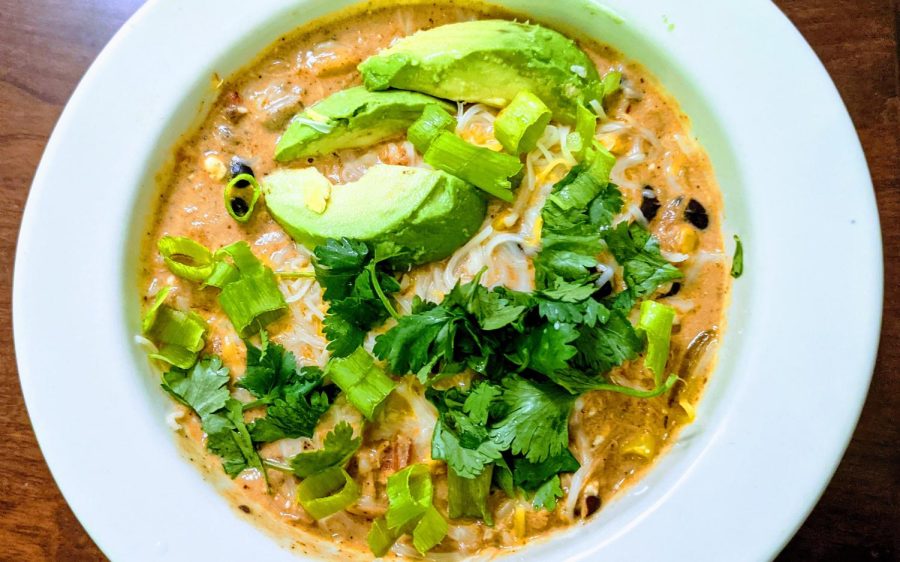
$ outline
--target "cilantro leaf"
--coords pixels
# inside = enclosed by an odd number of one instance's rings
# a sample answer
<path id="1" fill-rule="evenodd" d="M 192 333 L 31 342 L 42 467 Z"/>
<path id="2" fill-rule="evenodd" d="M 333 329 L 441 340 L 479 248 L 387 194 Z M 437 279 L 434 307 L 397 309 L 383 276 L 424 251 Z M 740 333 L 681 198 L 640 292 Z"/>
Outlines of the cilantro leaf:
<path id="1" fill-rule="evenodd" d="M 466 321 L 460 311 L 437 305 L 424 305 L 420 302 L 418 306 L 420 312 L 400 317 L 396 326 L 377 337 L 373 351 L 378 358 L 387 361 L 392 371 L 398 374 L 415 373 L 441 359 L 452 361 L 454 356 L 454 342 L 458 323 Z"/>
<path id="2" fill-rule="evenodd" d="M 567 369 L 569 360 L 576 355 L 577 349 L 570 344 L 580 337 L 575 325 L 558 323 L 546 323 L 536 328 L 523 338 L 516 354 L 511 358 L 523 367 L 527 367 L 548 376 L 559 370 Z"/>
<path id="3" fill-rule="evenodd" d="M 475 386 L 467 396 L 462 406 L 463 411 L 470 417 L 475 424 L 486 425 L 493 406 L 501 396 L 502 392 L 501 388 L 495 385 L 486 382 L 482 382 Z"/>
<path id="4" fill-rule="evenodd" d="M 592 328 L 583 328 L 574 344 L 578 352 L 576 356 L 575 365 L 583 370 L 587 370 L 597 373 L 605 373 L 624 362 L 635 358 L 644 347 L 644 342 L 638 335 L 631 324 L 620 311 L 615 310 L 610 313 L 609 318 L 606 323 L 598 325 Z"/>
<path id="5" fill-rule="evenodd" d="M 486 466 L 502 457 L 502 447 L 496 443 L 486 438 L 474 447 L 465 447 L 457 433 L 446 427 L 440 418 L 435 426 L 432 441 L 432 458 L 445 461 L 458 475 L 464 478 L 475 478 L 483 472 Z"/>
<path id="6" fill-rule="evenodd" d="M 181 369 L 174 368 L 163 375 L 162 387 L 180 402 L 190 407 L 202 418 L 224 407 L 230 396 L 227 385 L 230 379 L 227 368 L 223 367 L 221 359 L 215 356 L 208 356 L 199 361 L 188 371 Z"/>
<path id="7" fill-rule="evenodd" d="M 558 499 L 563 496 L 563 492 L 561 486 L 559 475 L 555 475 L 541 485 L 536 491 L 532 500 L 532 504 L 535 508 L 544 509 L 551 512 L 555 510 L 557 506 Z"/>
<path id="8" fill-rule="evenodd" d="M 387 296 L 400 290 L 399 284 L 393 276 L 379 267 L 383 261 L 398 256 L 399 249 L 390 248 L 387 254 L 375 251 L 363 242 L 343 238 L 339 240 L 329 239 L 323 244 L 316 247 L 314 265 L 317 280 L 324 290 L 323 296 L 330 306 L 324 324 L 324 332 L 329 342 L 327 348 L 334 357 L 346 357 L 362 344 L 368 331 L 384 322 L 388 317 L 397 316 Z"/>
<path id="9" fill-rule="evenodd" d="M 683 277 L 679 269 L 662 257 L 657 239 L 646 229 L 637 223 L 621 223 L 605 233 L 604 237 L 609 248 L 616 260 L 624 269 L 624 278 L 632 300 L 626 301 L 627 306 L 619 307 L 623 310 L 630 309 L 636 299 L 650 295 L 660 286 Z"/>
<path id="10" fill-rule="evenodd" d="M 283 398 L 275 399 L 267 409 L 265 417 L 257 419 L 250 423 L 249 430 L 254 442 L 265 443 L 287 438 L 311 437 L 314 433 L 318 420 L 330 408 L 330 400 L 327 394 L 323 392 L 315 392 L 310 394 L 308 400 L 306 386 L 302 383 L 296 383 L 285 389 Z"/>
<path id="11" fill-rule="evenodd" d="M 603 251 L 603 244 L 599 235 L 601 230 L 609 226 L 613 218 L 621 209 L 623 200 L 620 191 L 609 182 L 609 173 L 616 159 L 603 149 L 597 147 L 583 163 L 575 167 L 560 181 L 555 184 L 542 210 L 543 225 L 541 234 L 542 250 L 534 259 L 536 285 L 541 289 L 552 286 L 558 280 L 586 282 L 592 278 L 594 268 L 598 265 L 597 256 Z"/>
<path id="12" fill-rule="evenodd" d="M 508 410 L 506 417 L 496 424 L 491 431 L 491 439 L 504 449 L 508 447 L 515 456 L 521 454 L 533 462 L 540 462 L 559 454 L 568 447 L 568 419 L 575 397 L 554 384 L 534 382 L 512 374 L 503 381 L 504 390 L 502 398 Z"/>
<path id="13" fill-rule="evenodd" d="M 361 443 L 361 437 L 353 438 L 353 428 L 349 423 L 342 421 L 336 425 L 334 429 L 326 435 L 323 448 L 315 451 L 299 453 L 289 461 L 294 473 L 302 479 L 324 471 L 329 468 L 337 466 L 344 466 L 358 449 Z"/>
<path id="14" fill-rule="evenodd" d="M 567 448 L 561 453 L 551 457 L 540 463 L 534 463 L 523 458 L 514 459 L 512 473 L 515 485 L 525 490 L 530 491 L 536 490 L 549 479 L 559 473 L 574 472 L 580 468 L 580 464 Z"/>
<path id="15" fill-rule="evenodd" d="M 202 418 L 202 429 L 207 434 L 206 441 L 207 449 L 221 458 L 224 471 L 233 478 L 248 468 L 255 468 L 265 475 L 261 459 L 255 449 L 249 433 L 243 419 L 243 412 L 241 403 L 234 399 L 229 399 L 223 409 L 216 413 L 210 414 Z"/>

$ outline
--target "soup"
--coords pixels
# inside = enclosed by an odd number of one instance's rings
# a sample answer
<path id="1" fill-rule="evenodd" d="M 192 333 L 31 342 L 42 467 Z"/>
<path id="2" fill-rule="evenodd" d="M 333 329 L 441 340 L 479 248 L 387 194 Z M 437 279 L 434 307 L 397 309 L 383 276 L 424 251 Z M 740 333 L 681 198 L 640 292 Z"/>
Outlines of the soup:
<path id="1" fill-rule="evenodd" d="M 161 178 L 159 195 L 141 254 L 141 284 L 145 313 L 141 342 L 175 405 L 169 420 L 197 463 L 212 475 L 225 475 L 225 493 L 241 509 L 299 551 L 354 558 L 489 555 L 516 549 L 535 537 L 584 521 L 644 473 L 693 417 L 715 358 L 733 262 L 723 251 L 721 198 L 706 154 L 690 135 L 687 117 L 642 66 L 590 38 L 572 37 L 488 5 L 431 3 L 411 6 L 366 5 L 299 29 L 277 41 L 244 70 L 216 83 L 217 97 L 198 127 L 184 135 Z"/>

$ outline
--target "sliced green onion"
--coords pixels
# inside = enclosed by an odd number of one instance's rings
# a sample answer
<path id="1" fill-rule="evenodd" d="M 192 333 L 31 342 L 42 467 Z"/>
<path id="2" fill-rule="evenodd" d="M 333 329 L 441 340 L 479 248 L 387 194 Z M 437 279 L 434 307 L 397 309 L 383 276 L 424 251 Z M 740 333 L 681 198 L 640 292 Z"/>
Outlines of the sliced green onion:
<path id="1" fill-rule="evenodd" d="M 217 251 L 215 256 L 222 259 L 226 256 L 230 257 L 237 272 L 237 278 L 223 285 L 218 300 L 220 305 L 242 338 L 246 339 L 279 317 L 286 311 L 287 305 L 279 288 L 274 273 L 255 257 L 246 242 L 236 242 Z M 226 273 L 230 278 L 235 276 L 231 273 Z"/>
<path id="2" fill-rule="evenodd" d="M 344 509 L 355 503 L 360 497 L 360 487 L 343 468 L 333 467 L 318 474 L 308 477 L 301 482 L 298 488 L 298 500 L 306 512 L 315 519 L 321 519 Z"/>
<path id="3" fill-rule="evenodd" d="M 253 212 L 261 191 L 259 184 L 254 176 L 246 173 L 241 173 L 232 178 L 225 187 L 224 194 L 224 200 L 226 209 L 231 217 L 235 220 L 242 223 L 247 222 L 251 216 Z"/>
<path id="4" fill-rule="evenodd" d="M 157 352 L 149 355 L 151 358 L 158 359 L 183 369 L 189 368 L 195 363 L 200 351 L 205 347 L 205 341 L 204 337 L 208 327 L 205 322 L 199 315 L 192 312 L 184 312 L 168 306 L 164 302 L 172 287 L 166 287 L 159 292 L 150 308 L 144 316 L 142 324 L 142 331 L 158 348 Z"/>
<path id="5" fill-rule="evenodd" d="M 567 139 L 567 144 L 574 157 L 578 160 L 582 160 L 592 143 L 596 128 L 597 116 L 591 111 L 582 105 L 578 105 L 576 113 L 576 122 L 574 131 L 568 134 Z"/>
<path id="6" fill-rule="evenodd" d="M 212 286 L 217 288 L 221 288 L 230 283 L 237 280 L 241 276 L 235 266 L 225 261 L 220 260 L 215 262 L 212 271 L 203 284 L 205 286 Z"/>
<path id="7" fill-rule="evenodd" d="M 640 317 L 637 328 L 646 335 L 647 343 L 647 349 L 644 361 L 647 368 L 653 373 L 656 385 L 660 387 L 669 353 L 670 342 L 672 326 L 675 318 L 675 308 L 653 301 L 647 300 L 641 303 Z"/>
<path id="8" fill-rule="evenodd" d="M 424 161 L 433 167 L 465 180 L 486 192 L 502 200 L 509 202 L 513 202 L 512 181 L 521 171 L 522 165 L 518 158 L 469 143 L 452 133 L 445 131 L 436 136 L 424 156 Z"/>
<path id="9" fill-rule="evenodd" d="M 331 358 L 327 364 L 325 372 L 338 387 L 346 393 L 348 399 L 367 419 L 372 420 L 377 407 L 393 390 L 396 384 L 375 362 L 372 356 L 361 346 L 348 356 L 340 358 Z"/>
<path id="10" fill-rule="evenodd" d="M 494 122 L 494 135 L 507 152 L 516 155 L 531 151 L 535 148 L 552 116 L 552 112 L 540 98 L 528 91 L 521 91 L 512 100 L 509 105 L 499 112 Z"/>
<path id="11" fill-rule="evenodd" d="M 735 250 L 732 263 L 731 276 L 736 279 L 740 277 L 743 273 L 743 245 L 739 235 L 734 235 L 735 245 Z"/>
<path id="12" fill-rule="evenodd" d="M 448 530 L 448 523 L 438 511 L 432 506 L 430 506 L 417 524 L 412 533 L 414 546 L 419 553 L 424 554 L 428 551 L 436 546 L 446 537 Z"/>
<path id="13" fill-rule="evenodd" d="M 245 339 L 256 333 L 267 325 L 280 317 L 285 312 L 287 305 L 279 288 L 275 277 L 271 270 L 266 269 L 260 273 L 243 276 L 236 281 L 229 283 L 222 288 L 218 300 L 220 305 L 241 337 Z"/>
<path id="14" fill-rule="evenodd" d="M 373 554 L 378 558 L 385 556 L 402 533 L 399 530 L 393 531 L 389 529 L 384 517 L 380 517 L 374 520 L 367 537 L 368 544 Z"/>
<path id="15" fill-rule="evenodd" d="M 409 127 L 407 135 L 409 140 L 420 153 L 425 153 L 432 142 L 441 132 L 446 131 L 454 132 L 457 122 L 455 118 L 438 105 L 428 105 L 423 111 L 422 115 Z"/>
<path id="16" fill-rule="evenodd" d="M 601 84 L 603 89 L 603 95 L 604 99 L 613 94 L 620 89 L 622 74 L 618 71 L 611 71 L 606 73 L 601 80 Z"/>
<path id="17" fill-rule="evenodd" d="M 493 463 L 485 467 L 481 474 L 472 479 L 459 476 L 453 468 L 448 468 L 448 509 L 450 518 L 473 517 L 481 519 L 488 525 L 493 525 L 492 514 L 488 505 L 488 499 L 490 492 L 493 470 Z"/>
<path id="18" fill-rule="evenodd" d="M 430 472 L 428 466 L 424 464 L 414 464 L 390 476 L 387 482 L 387 493 L 389 501 L 389 507 L 385 516 L 388 529 L 396 529 L 401 528 L 423 516 L 428 508 L 432 506 L 433 494 L 433 487 Z"/>
<path id="19" fill-rule="evenodd" d="M 205 281 L 213 271 L 213 255 L 208 248 L 187 237 L 162 236 L 157 243 L 158 250 L 170 271 L 177 276 L 196 282 Z"/>

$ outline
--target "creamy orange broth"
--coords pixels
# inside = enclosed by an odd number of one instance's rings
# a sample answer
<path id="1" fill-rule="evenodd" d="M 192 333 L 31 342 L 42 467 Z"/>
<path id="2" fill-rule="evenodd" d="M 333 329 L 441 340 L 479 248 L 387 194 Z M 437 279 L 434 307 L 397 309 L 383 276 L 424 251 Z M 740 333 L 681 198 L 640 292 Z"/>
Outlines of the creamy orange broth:
<path id="1" fill-rule="evenodd" d="M 686 275 L 677 294 L 661 300 L 679 310 L 668 366 L 684 379 L 668 394 L 648 401 L 608 392 L 592 392 L 579 399 L 570 422 L 571 448 L 583 466 L 578 497 L 563 498 L 556 512 L 534 511 L 527 502 L 516 502 L 495 491 L 490 500 L 497 520 L 493 528 L 471 520 L 451 521 L 451 535 L 432 552 L 502 550 L 523 545 L 528 538 L 584 519 L 637 479 L 689 421 L 711 370 L 729 285 L 721 228 L 721 199 L 706 154 L 690 137 L 688 119 L 643 68 L 607 46 L 576 37 L 602 73 L 620 67 L 632 91 L 616 97 L 608 113 L 613 121 L 631 125 L 625 133 L 599 131 L 598 139 L 622 160 L 634 146 L 649 154 L 646 161 L 613 173 L 629 204 L 641 205 L 641 186 L 652 186 L 662 206 L 650 226 L 664 251 L 687 258 L 678 265 Z M 173 286 L 177 308 L 195 310 L 210 323 L 206 352 L 220 355 L 236 380 L 243 374 L 245 348 L 216 302 L 216 292 L 171 275 L 155 249 L 156 241 L 163 235 L 187 236 L 213 249 L 238 240 L 248 241 L 256 255 L 275 270 L 307 267 L 309 253 L 299 250 L 260 204 L 248 224 L 237 224 L 226 212 L 221 195 L 227 178 L 212 159 L 227 167 L 232 156 L 248 159 L 258 178 L 283 165 L 272 160 L 273 148 L 288 119 L 300 109 L 338 90 L 361 83 L 355 65 L 396 38 L 446 23 L 484 17 L 515 17 L 504 11 L 465 4 L 425 4 L 399 7 L 368 7 L 302 28 L 278 40 L 251 65 L 217 85 L 218 97 L 199 127 L 185 135 L 175 149 L 172 163 L 161 177 L 158 203 L 146 233 L 141 262 L 141 292 L 146 306 L 161 286 Z M 386 505 L 383 486 L 389 474 L 408 463 L 430 461 L 430 452 L 407 435 L 394 435 L 402 417 L 413 415 L 408 399 L 392 396 L 386 408 L 396 413 L 366 429 L 364 444 L 348 471 L 363 480 L 363 493 L 371 496 L 370 506 L 315 522 L 296 502 L 294 477 L 270 470 L 271 493 L 266 492 L 259 474 L 250 469 L 224 487 L 236 505 L 292 547 L 304 552 L 319 552 L 320 537 L 341 550 L 341 556 L 370 557 L 364 539 L 370 523 Z M 353 178 L 354 171 L 341 169 L 348 162 L 411 163 L 408 150 L 399 138 L 364 151 L 348 151 L 287 164 L 296 167 L 314 165 L 337 182 Z M 291 304 L 291 313 L 268 328 L 270 337 L 295 353 L 303 364 L 322 364 L 325 358 L 318 347 L 293 336 L 297 322 L 308 322 L 321 339 L 321 314 L 299 300 Z M 180 409 L 172 417 L 191 457 L 218 481 L 222 480 L 217 458 L 202 450 L 203 435 L 196 417 Z M 323 419 L 314 439 L 268 444 L 260 451 L 264 458 L 282 459 L 299 451 L 320 446 L 322 435 L 340 419 L 356 415 L 339 402 Z M 684 205 L 692 198 L 702 203 L 709 215 L 709 226 L 701 231 L 682 220 Z M 610 373 L 613 381 L 647 385 L 639 359 Z M 493 203 L 488 221 L 498 230 L 516 231 L 521 221 L 507 226 L 508 205 Z M 446 484 L 444 463 L 433 463 L 437 506 L 446 513 Z M 493 142 L 490 129 L 478 124 L 460 134 L 489 147 Z M 565 175 L 566 165 L 541 171 L 547 185 Z M 408 283 L 447 266 L 447 260 L 411 273 Z M 568 492 L 575 476 L 563 475 L 563 488 Z M 318 292 L 311 280 L 307 286 L 293 282 L 302 290 Z M 618 290 L 624 287 L 620 273 L 614 277 Z M 489 271 L 487 283 L 501 278 Z M 506 276 L 519 284 L 532 280 Z M 404 293 L 410 297 L 415 287 L 407 286 Z"/>

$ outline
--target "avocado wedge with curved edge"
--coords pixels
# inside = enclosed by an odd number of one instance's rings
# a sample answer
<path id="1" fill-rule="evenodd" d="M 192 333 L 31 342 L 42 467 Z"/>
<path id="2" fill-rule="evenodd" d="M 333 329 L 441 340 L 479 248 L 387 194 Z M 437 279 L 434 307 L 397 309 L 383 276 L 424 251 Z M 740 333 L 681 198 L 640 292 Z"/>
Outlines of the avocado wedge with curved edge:
<path id="1" fill-rule="evenodd" d="M 358 67 L 369 90 L 382 90 L 393 88 L 420 92 L 455 101 L 477 102 L 496 107 L 504 107 L 521 91 L 532 91 L 549 107 L 557 120 L 569 124 L 575 123 L 577 105 L 588 105 L 593 99 L 602 103 L 603 91 L 597 69 L 589 57 L 571 40 L 557 32 L 537 25 L 500 20 L 480 20 L 445 25 L 419 32 L 398 40 L 390 47 L 363 61 Z"/>
<path id="2" fill-rule="evenodd" d="M 420 93 L 395 90 L 372 92 L 361 86 L 339 91 L 317 102 L 296 116 L 290 123 L 275 147 L 275 159 L 284 162 L 299 158 L 326 154 L 340 149 L 365 147 L 403 133 L 421 115 L 424 108 L 430 105 L 438 105 L 453 110 L 452 105 Z"/>
<path id="3" fill-rule="evenodd" d="M 395 264 L 408 265 L 419 264 L 447 257 L 476 233 L 483 222 L 486 211 L 486 202 L 477 189 L 464 181 L 440 171 L 417 168 L 379 164 L 369 169 L 364 176 L 355 182 L 333 186 L 316 168 L 282 169 L 269 174 L 261 182 L 268 210 L 294 240 L 312 248 L 330 238 L 344 237 L 369 242 L 374 245 L 393 244 L 409 251 L 392 260 Z M 320 199 L 318 192 L 329 192 L 325 208 L 308 203 Z"/>

